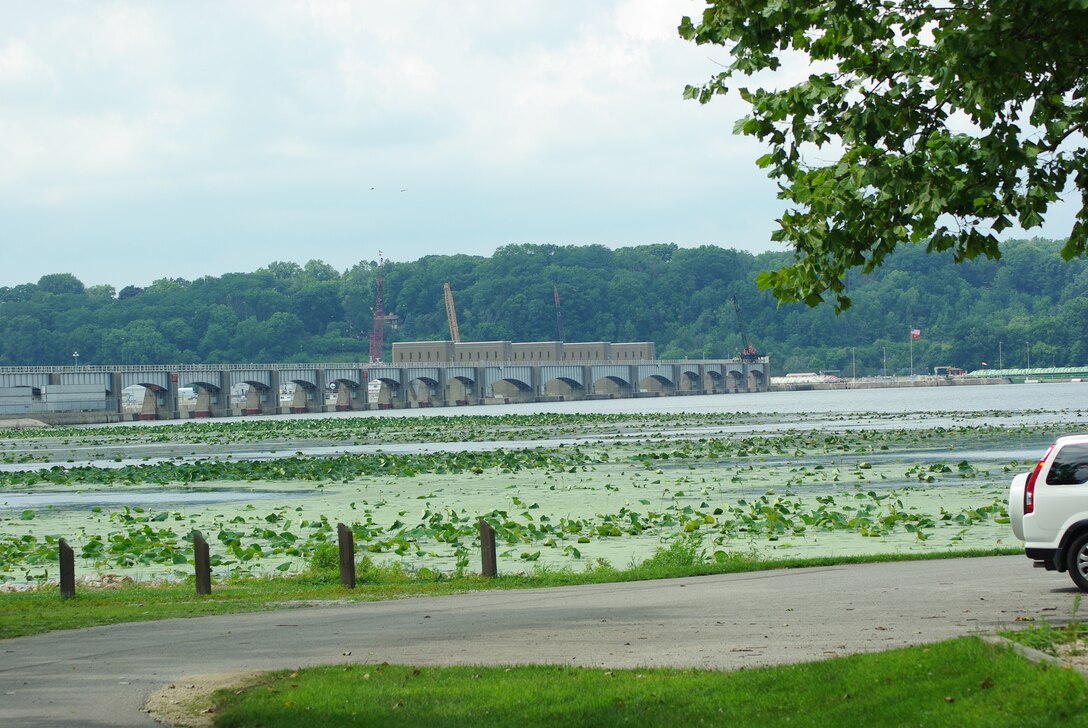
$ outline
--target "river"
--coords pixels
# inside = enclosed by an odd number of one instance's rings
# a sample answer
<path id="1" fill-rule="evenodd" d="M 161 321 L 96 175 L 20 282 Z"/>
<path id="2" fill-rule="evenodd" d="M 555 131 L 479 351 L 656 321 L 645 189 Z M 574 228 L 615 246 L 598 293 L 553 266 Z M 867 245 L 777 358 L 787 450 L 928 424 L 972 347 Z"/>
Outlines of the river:
<path id="1" fill-rule="evenodd" d="M 424 565 L 450 571 L 459 553 L 423 532 L 457 528 L 494 509 L 505 511 L 518 533 L 539 534 L 504 551 L 505 569 L 526 569 L 534 563 L 576 568 L 604 557 L 619 565 L 646 557 L 679 535 L 685 519 L 697 512 L 708 552 L 740 550 L 764 555 L 926 551 L 1003 546 L 1013 540 L 992 509 L 1002 502 L 1010 474 L 1038 455 L 1055 435 L 1088 430 L 1088 384 L 1065 383 L 758 393 L 285 416 L 281 419 L 558 414 L 719 413 L 743 415 L 712 427 L 685 427 L 680 419 L 668 428 L 609 435 L 579 433 L 521 441 L 495 439 L 479 442 L 318 443 L 302 440 L 221 443 L 199 456 L 199 434 L 172 442 L 130 442 L 118 447 L 126 463 L 162 459 L 161 447 L 193 457 L 242 459 L 373 451 L 406 452 L 553 447 L 571 443 L 612 454 L 611 460 L 568 472 L 537 469 L 476 474 L 367 477 L 341 482 L 243 482 L 97 487 L 85 481 L 79 488 L 34 486 L 0 494 L 0 541 L 11 536 L 7 580 L 37 579 L 48 564 L 32 561 L 33 549 L 16 541 L 24 535 L 66 537 L 79 543 L 92 538 L 155 539 L 149 549 L 176 542 L 193 526 L 207 533 L 239 532 L 246 543 L 260 544 L 265 555 L 245 564 L 227 561 L 223 570 L 266 572 L 276 566 L 300 568 L 303 561 L 286 562 L 258 532 L 272 522 L 288 523 L 298 539 L 312 539 L 313 523 L 365 520 L 379 529 L 370 544 L 375 559 L 403 561 L 409 570 Z M 671 455 L 651 466 L 641 458 L 648 451 L 664 452 L 705 439 L 774 436 L 781 430 L 812 433 L 796 452 L 692 460 Z M 5 471 L 73 464 L 72 453 L 101 450 L 96 427 L 84 427 L 85 437 L 58 440 L 49 463 L 5 463 Z M 888 429 L 886 446 L 837 450 L 820 439 L 836 432 L 848 436 Z M 838 526 L 828 531 L 801 524 L 833 510 L 847 520 L 864 511 L 874 527 L 864 533 Z M 633 518 L 656 524 L 637 535 L 609 536 L 608 530 Z M 785 516 L 794 526 L 780 534 L 767 531 L 767 507 Z M 584 523 L 582 532 L 539 531 L 545 523 Z M 173 566 L 136 567 L 130 570 L 147 576 L 176 573 Z M 905 531 L 899 514 L 929 525 Z M 112 452 L 107 459 L 95 453 L 86 462 L 101 466 L 119 457 Z M 748 517 L 756 530 L 736 530 L 737 519 Z M 108 560 L 93 568 L 130 571 Z M 149 521 L 166 530 L 147 536 Z M 939 435 L 916 438 L 909 431 Z M 137 504 L 148 512 L 129 513 Z"/>

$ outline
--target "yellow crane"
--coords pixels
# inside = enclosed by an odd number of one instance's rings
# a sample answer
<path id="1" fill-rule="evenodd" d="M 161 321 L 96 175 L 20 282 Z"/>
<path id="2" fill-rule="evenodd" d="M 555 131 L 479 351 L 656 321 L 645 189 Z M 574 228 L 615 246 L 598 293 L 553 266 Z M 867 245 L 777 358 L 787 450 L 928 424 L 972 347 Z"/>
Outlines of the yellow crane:
<path id="1" fill-rule="evenodd" d="M 452 292 L 448 282 L 444 284 L 444 297 L 448 323 L 452 341 L 455 343 L 460 343 L 460 336 L 455 306 Z"/>

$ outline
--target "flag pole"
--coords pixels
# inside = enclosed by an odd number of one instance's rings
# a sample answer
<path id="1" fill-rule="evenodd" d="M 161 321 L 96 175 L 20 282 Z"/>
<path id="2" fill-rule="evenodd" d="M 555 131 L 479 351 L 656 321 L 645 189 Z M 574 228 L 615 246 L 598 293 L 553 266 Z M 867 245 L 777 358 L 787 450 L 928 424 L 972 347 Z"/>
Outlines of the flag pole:
<path id="1" fill-rule="evenodd" d="M 908 331 L 908 335 L 910 346 L 910 376 L 913 380 L 913 342 L 914 338 L 913 331 L 913 327 L 910 327 Z"/>

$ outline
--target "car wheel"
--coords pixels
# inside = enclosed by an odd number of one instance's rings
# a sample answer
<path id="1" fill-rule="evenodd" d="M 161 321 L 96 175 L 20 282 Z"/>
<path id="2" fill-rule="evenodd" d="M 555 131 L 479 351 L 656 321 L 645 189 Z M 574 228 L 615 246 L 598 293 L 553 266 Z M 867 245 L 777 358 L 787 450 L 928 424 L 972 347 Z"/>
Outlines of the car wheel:
<path id="1" fill-rule="evenodd" d="M 1081 591 L 1088 592 L 1088 531 L 1078 536 L 1072 543 L 1066 557 L 1067 568 L 1071 578 Z"/>

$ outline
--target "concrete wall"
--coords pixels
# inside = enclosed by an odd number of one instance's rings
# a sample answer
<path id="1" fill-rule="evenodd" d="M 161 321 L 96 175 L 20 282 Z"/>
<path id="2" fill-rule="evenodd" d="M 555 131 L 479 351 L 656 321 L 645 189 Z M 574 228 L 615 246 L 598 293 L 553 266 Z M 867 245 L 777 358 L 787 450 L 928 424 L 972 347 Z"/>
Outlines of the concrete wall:
<path id="1" fill-rule="evenodd" d="M 557 362 L 562 360 L 563 343 L 556 341 L 538 342 L 514 343 L 511 346 L 512 360 L 520 362 Z"/>
<path id="2" fill-rule="evenodd" d="M 417 342 L 395 342 L 392 346 L 392 361 L 396 366 L 408 363 L 429 362 L 447 362 L 454 361 L 454 343 L 449 341 L 421 341 Z"/>
<path id="3" fill-rule="evenodd" d="M 512 343 L 508 341 L 464 342 L 455 344 L 447 341 L 419 341 L 415 342 L 395 342 L 392 349 L 392 364 L 398 366 L 423 362 L 437 363 L 442 362 L 467 363 L 503 361 L 534 362 L 651 361 L 656 359 L 654 342 L 630 342 L 620 343 L 598 342 L 581 342 L 565 343 L 556 341 Z"/>
<path id="4" fill-rule="evenodd" d="M 610 348 L 611 354 L 610 359 L 613 361 L 651 361 L 656 359 L 655 348 L 654 342 L 628 342 L 624 343 L 611 343 Z"/>
<path id="5" fill-rule="evenodd" d="M 492 362 L 497 361 L 502 362 L 511 361 L 512 345 L 510 341 L 492 341 L 488 342 L 480 342 L 458 343 L 453 345 L 454 351 L 453 362 L 460 363 Z"/>
<path id="6" fill-rule="evenodd" d="M 574 362 L 607 361 L 610 357 L 610 344 L 607 342 L 581 342 L 577 343 L 565 343 L 563 346 L 563 359 L 568 362 Z"/>

